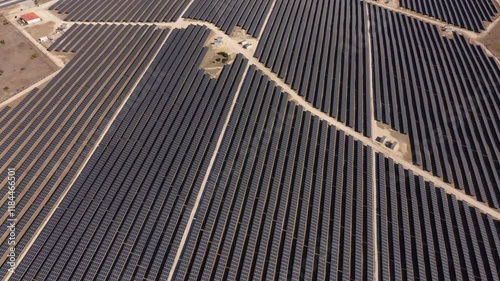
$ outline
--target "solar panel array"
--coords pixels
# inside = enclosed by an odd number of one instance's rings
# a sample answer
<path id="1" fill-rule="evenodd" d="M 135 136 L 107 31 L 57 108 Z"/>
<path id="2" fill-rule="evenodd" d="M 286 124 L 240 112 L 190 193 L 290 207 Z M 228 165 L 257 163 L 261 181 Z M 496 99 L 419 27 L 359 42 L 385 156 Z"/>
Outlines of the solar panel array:
<path id="1" fill-rule="evenodd" d="M 69 192 L 13 275 L 11 280 L 154 280 L 165 280 L 171 266 L 185 227 L 237 89 L 243 77 L 247 62 L 239 54 L 232 64 L 225 66 L 218 79 L 211 79 L 199 66 L 207 50 L 203 45 L 211 32 L 203 27 L 191 26 L 185 30 L 174 30 L 152 65 L 145 75 Z"/>
<path id="2" fill-rule="evenodd" d="M 180 261 L 175 274 L 174 280 L 299 280 L 324 280 L 333 278 L 357 280 L 371 280 L 373 276 L 372 189 L 372 149 L 365 146 L 289 101 L 287 96 L 252 65 L 247 75 L 208 181 Z"/>
<path id="3" fill-rule="evenodd" d="M 461 36 L 456 36 L 452 39 L 442 37 L 435 27 L 414 19 L 370 5 L 370 18 L 374 74 L 375 119 L 391 125 L 396 130 L 409 135 L 413 152 L 413 162 L 449 182 L 480 200 L 496 208 L 500 208 L 500 169 L 498 145 L 500 141 L 500 118 L 498 114 L 500 106 L 500 67 L 493 58 L 487 57 L 479 46 L 471 45 Z"/>
<path id="4" fill-rule="evenodd" d="M 123 99 L 127 95 L 159 48 L 168 31 L 155 29 L 155 27 L 105 26 L 104 31 L 95 36 L 95 40 L 89 41 L 81 51 L 42 89 L 35 89 L 22 99 L 20 103 L 7 112 L 0 122 L 0 161 L 1 173 L 6 176 L 8 168 L 15 168 L 17 173 L 16 204 L 16 254 L 20 256 L 25 247 L 67 187 L 75 177 L 77 172 Z M 0 241 L 0 273 L 3 277 L 7 271 L 6 261 L 9 247 L 7 239 L 8 233 L 7 191 L 8 193 L 7 177 L 2 177 L 0 203 L 2 229 Z"/>
<path id="5" fill-rule="evenodd" d="M 246 32 L 254 37 L 258 37 L 262 29 L 268 14 L 271 8 L 273 1 L 269 0 L 255 0 L 251 1 L 243 0 L 194 0 L 186 12 L 183 16 L 184 18 L 201 20 L 213 23 L 228 34 L 231 34 L 236 26 L 243 28 Z"/>
<path id="6" fill-rule="evenodd" d="M 485 29 L 484 22 L 493 21 L 499 12 L 498 4 L 495 3 L 495 0 L 477 0 L 473 1 L 451 0 L 441 1 L 443 0 L 401 0 L 400 3 L 401 7 L 427 15 L 457 26 L 477 32 L 480 32 Z"/>
<path id="7" fill-rule="evenodd" d="M 1 110 L 0 111 L 0 129 L 4 127 L 10 121 L 9 118 L 11 118 L 15 116 L 15 112 L 11 110 L 11 106 L 6 106 Z M 20 103 L 13 107 L 21 108 L 25 106 L 37 93 L 40 89 L 36 87 L 35 87 L 23 97 L 20 99 Z"/>
<path id="8" fill-rule="evenodd" d="M 10 107 L 8 106 L 6 106 L 0 109 L 0 122 L 2 122 L 3 118 L 10 109 Z M 1 124 L 0 126 L 1 128 Z"/>
<path id="9" fill-rule="evenodd" d="M 366 18 L 365 4 L 360 1 L 327 0 L 299 1 L 277 0 L 255 53 L 257 58 L 287 83 L 316 108 L 320 109 L 335 118 L 367 136 L 371 136 L 371 113 L 370 108 L 368 54 L 365 50 L 367 46 Z"/>
<path id="10" fill-rule="evenodd" d="M 423 177 L 415 176 L 411 170 L 406 170 L 389 159 L 377 153 L 376 158 L 377 173 L 376 178 L 378 191 L 377 198 L 378 252 L 379 280 L 500 280 L 500 222 L 495 220 L 460 201 L 454 196 L 447 194 L 440 188 L 435 187 L 433 183 L 424 181 Z"/>
<path id="11" fill-rule="evenodd" d="M 100 0 L 60 0 L 50 7 L 51 10 L 56 10 L 60 13 L 68 14 L 64 20 L 69 21 L 100 22 L 165 22 L 174 21 L 178 19 L 189 4 L 190 0 L 110 0 L 104 1 Z"/>
<path id="12" fill-rule="evenodd" d="M 445 280 L 500 280 L 500 222 L 470 206 L 359 141 L 297 105 L 272 81 L 240 54 L 214 79 L 199 68 L 209 49 L 204 46 L 213 33 L 206 27 L 192 25 L 185 29 L 161 30 L 154 26 L 95 24 L 74 24 L 47 49 L 77 54 L 45 88 L 33 90 L 13 108 L 0 108 L 0 167 L 3 172 L 14 165 L 18 172 L 17 254 L 23 251 L 76 174 L 125 96 L 135 89 L 84 168 L 19 265 L 11 280 L 165 280 L 171 272 L 176 280 Z M 436 27 L 362 1 L 324 0 L 299 1 L 275 0 L 236 1 L 194 0 L 132 1 L 62 0 L 51 6 L 71 21 L 150 22 L 176 21 L 187 8 L 186 18 L 211 22 L 229 34 L 238 26 L 256 38 L 263 31 L 254 56 L 300 94 L 309 103 L 369 138 L 372 134 L 371 105 L 376 120 L 390 125 L 393 129 L 409 135 L 414 163 L 494 208 L 500 209 L 499 100 L 500 66 L 463 37 L 443 38 Z M 412 0 L 418 10 L 451 22 L 459 16 L 458 24 L 476 31 L 481 29 L 480 21 L 496 13 L 486 0 L 474 4 Z M 1 277 L 6 275 L 7 228 L 0 239 Z M 7 215 L 7 188 L 2 181 L 0 202 L 4 226 Z M 374 100 L 369 96 L 372 82 Z"/>
<path id="13" fill-rule="evenodd" d="M 87 41 L 88 42 L 91 40 L 95 40 L 95 36 L 98 36 L 103 29 L 109 28 L 109 25 L 74 24 L 65 32 L 65 36 L 58 37 L 53 44 L 47 48 L 48 51 L 69 52 L 77 52 L 80 48 L 85 46 Z"/>

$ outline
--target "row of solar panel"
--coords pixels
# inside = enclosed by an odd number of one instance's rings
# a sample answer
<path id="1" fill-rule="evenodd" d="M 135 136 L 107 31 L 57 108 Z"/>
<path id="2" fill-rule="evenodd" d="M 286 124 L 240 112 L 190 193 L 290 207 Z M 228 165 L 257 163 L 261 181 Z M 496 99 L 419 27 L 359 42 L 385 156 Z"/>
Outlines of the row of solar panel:
<path id="1" fill-rule="evenodd" d="M 77 51 L 76 47 L 81 47 L 82 45 L 76 43 L 78 42 L 87 42 L 92 39 L 91 36 L 95 34 L 100 34 L 98 29 L 105 28 L 114 28 L 108 25 L 101 25 L 93 26 L 89 24 L 73 24 L 65 33 L 66 36 L 62 36 L 57 39 L 48 49 L 50 51 L 54 50 L 56 51 L 75 52 Z M 91 30 L 94 32 L 87 32 Z"/>
<path id="2" fill-rule="evenodd" d="M 34 171 L 32 170 L 29 172 L 32 173 Z M 74 135 L 73 133 L 72 135 Z M 56 155 L 57 157 L 57 154 Z M 29 176 L 29 175 L 28 174 L 28 176 Z"/>
<path id="3" fill-rule="evenodd" d="M 429 182 L 425 182 L 422 177 L 414 176 L 412 172 L 406 169 L 378 153 L 376 159 L 378 196 L 377 205 L 379 280 L 500 280 L 500 274 L 498 268 L 500 261 L 500 222 L 474 208 L 446 193 Z"/>
<path id="4" fill-rule="evenodd" d="M 1 110 L 0 117 L 0 128 L 2 128 L 10 119 L 13 115 L 14 113 L 15 112 L 11 111 L 10 112 L 11 106 L 6 106 Z M 27 103 L 36 96 L 36 95 L 39 90 L 40 89 L 35 87 L 34 89 L 27 93 L 25 97 L 23 97 L 17 105 L 16 104 L 17 108 L 23 107 Z"/>
<path id="5" fill-rule="evenodd" d="M 372 156 L 371 149 L 360 144 L 320 119 L 287 100 L 287 96 L 252 65 L 246 77 L 208 181 L 174 277 L 177 280 L 195 279 L 204 280 L 263 280 L 286 279 L 324 280 L 330 278 L 365 280 L 373 279 L 373 237 L 371 221 L 372 213 Z"/>
<path id="6" fill-rule="evenodd" d="M 117 0 L 109 1 L 91 0 L 87 1 L 63 0 L 55 3 L 48 9 L 56 10 L 60 13 L 69 14 L 65 18 L 66 21 L 106 22 L 165 22 L 174 21 L 178 19 L 183 11 L 188 7 L 190 1 L 186 0 L 165 0 L 159 1 L 139 0 L 140 1 L 129 0 L 121 1 Z"/>
<path id="7" fill-rule="evenodd" d="M 371 136 L 371 115 L 370 111 L 371 101 L 369 93 L 368 54 L 365 50 L 367 43 L 366 18 L 365 4 L 360 1 L 323 0 L 319 1 L 293 1 L 277 0 L 254 55 L 263 63 L 287 83 L 312 105 L 367 136 Z"/>
<path id="8" fill-rule="evenodd" d="M 261 32 L 267 16 L 274 1 L 268 0 L 261 0 L 247 1 L 241 0 L 237 1 L 229 0 L 194 0 L 183 16 L 184 18 L 207 21 L 213 23 L 228 34 L 231 34 L 236 26 L 243 28 L 247 34 L 257 38 Z"/>
<path id="9" fill-rule="evenodd" d="M 73 178 L 106 125 L 132 86 L 138 80 L 133 81 L 132 77 L 139 78 L 135 73 L 143 71 L 155 52 L 154 48 L 159 48 L 158 42 L 164 39 L 167 32 L 149 28 L 139 35 L 132 33 L 133 28 L 121 26 L 117 26 L 107 34 L 101 33 L 95 35 L 95 41 L 89 41 L 53 80 L 35 95 L 30 94 L 18 105 L 10 111 L 2 127 L 0 144 L 1 150 L 0 167 L 16 167 L 16 171 L 19 176 L 17 182 L 17 226 L 18 232 L 16 248 L 19 254 L 24 248 Z M 5 261 L 9 245 L 3 238 L 0 248 L 2 260 Z M 8 267 L 3 261 L 0 274 L 5 274 Z M 2 196 L 7 193 L 6 185 L 2 185 Z M 4 214 L 7 210 L 5 203 L 0 209 Z M 73 36 L 69 32 L 66 36 Z"/>
<path id="10" fill-rule="evenodd" d="M 497 186 L 500 181 L 500 156 L 497 146 L 500 141 L 500 117 L 498 113 L 500 106 L 500 68 L 494 59 L 486 56 L 480 47 L 471 45 L 461 36 L 456 36 L 452 39 L 442 37 L 434 27 L 417 20 L 374 6 L 370 5 L 370 23 L 373 46 L 372 50 L 374 71 L 374 98 L 375 118 L 408 135 L 410 139 L 414 164 L 419 165 L 460 189 L 495 208 L 500 208 L 500 191 Z"/>
<path id="11" fill-rule="evenodd" d="M 12 121 L 10 125 L 15 126 L 20 122 L 26 122 L 30 127 L 18 126 L 12 135 L 7 137 L 9 127 L 4 131 L 6 142 L 1 143 L 2 150 L 6 150 L 8 146 L 12 147 L 12 141 L 18 137 L 27 141 L 27 145 L 9 152 L 17 152 L 16 164 L 30 150 L 35 143 L 45 143 L 48 139 L 53 138 L 53 134 L 57 129 L 59 133 L 65 133 L 69 127 L 73 126 L 76 118 L 82 113 L 80 111 L 75 114 L 70 113 L 80 104 L 82 109 L 89 108 L 97 108 L 98 103 L 91 104 L 90 100 L 99 101 L 99 97 L 105 97 L 108 93 L 105 91 L 100 92 L 102 96 L 95 96 L 95 90 L 87 92 L 82 90 L 81 93 L 86 93 L 86 95 L 66 95 L 65 92 L 70 90 L 70 85 L 78 89 L 81 83 L 75 79 L 82 79 L 86 81 L 86 90 L 91 84 L 98 90 L 109 76 L 102 76 L 101 72 L 92 73 L 90 80 L 85 80 L 90 77 L 90 72 L 86 72 L 84 68 L 80 68 L 75 76 L 68 72 L 68 76 L 73 78 L 66 80 L 70 83 L 59 83 L 65 85 L 59 93 L 61 99 L 51 95 L 46 101 L 50 104 L 41 103 L 37 100 L 32 100 L 37 110 L 31 110 L 32 106 L 27 106 L 20 110 L 26 110 L 30 115 L 27 117 L 17 112 L 16 120 Z M 111 58 L 107 66 L 119 68 L 122 61 L 116 58 Z M 35 128 L 47 128 L 51 134 L 45 134 L 44 138 L 41 142 L 38 138 L 44 130 L 38 130 Z M 94 58 L 89 60 L 83 59 L 87 62 L 84 66 L 90 66 L 98 61 Z M 52 88 L 45 87 L 43 94 L 50 90 L 55 91 L 60 87 L 56 85 Z M 0 160 L 0 164 L 4 165 L 9 158 L 3 156 Z M 122 55 L 126 57 L 132 53 L 130 50 Z M 31 134 L 35 134 L 36 138 L 28 138 Z M 99 48 L 95 54 L 102 54 Z M 48 155 L 52 151 L 43 151 Z M 23 168 L 18 172 L 23 173 Z M 84 123 L 87 119 L 81 119 Z M 63 123 L 66 126 L 61 129 Z M 117 70 L 111 68 L 112 72 Z M 37 155 L 32 153 L 30 156 Z M 99 59 L 105 57 L 97 57 Z M 46 158 L 42 157 L 43 161 Z M 99 78 L 104 77 L 104 79 Z"/>
<path id="12" fill-rule="evenodd" d="M 191 26 L 185 30 L 176 30 L 172 32 L 166 43 L 113 124 L 71 189 L 17 269 L 14 280 L 49 279 L 53 280 L 98 279 L 130 280 L 155 279 L 166 279 L 198 193 L 238 86 L 243 77 L 247 62 L 241 56 L 237 56 L 232 64 L 225 67 L 218 79 L 212 79 L 198 68 L 207 50 L 203 46 L 210 32 L 207 28 Z"/>
<path id="13" fill-rule="evenodd" d="M 474 2 L 458 0 L 439 1 L 433 0 L 422 1 L 416 0 L 401 0 L 400 3 L 401 7 L 436 18 L 445 22 L 476 32 L 480 32 L 485 29 L 484 22 L 493 21 L 499 12 L 498 4 L 493 0 L 479 0 Z"/>
<path id="14" fill-rule="evenodd" d="M 0 126 L 1 128 L 1 123 L 3 123 L 4 122 L 4 118 L 3 118 L 7 113 L 10 109 L 10 107 L 8 106 L 4 106 L 0 111 Z"/>
<path id="15" fill-rule="evenodd" d="M 369 147 L 365 147 L 287 100 L 286 95 L 251 65 L 212 169 L 189 235 L 174 275 L 174 279 L 229 280 L 292 279 L 323 280 L 329 277 L 351 280 L 373 280 L 374 243 L 377 243 L 379 280 L 444 280 L 467 279 L 496 280 L 499 276 L 495 270 L 499 263 L 500 235 L 500 223 L 472 208 L 407 170 L 380 154 L 376 154 L 376 175 L 372 175 L 373 155 Z M 373 206 L 373 182 L 376 176 L 377 207 Z M 374 209 L 377 209 L 377 226 L 372 225 Z M 377 230 L 376 242 L 372 230 L 375 226 Z"/>
<path id="16" fill-rule="evenodd" d="M 236 1 L 195 0 L 189 7 L 190 2 L 186 0 L 166 0 L 153 2 L 145 0 L 139 1 L 108 1 L 104 2 L 96 0 L 86 1 L 65 0 L 59 1 L 49 8 L 69 15 L 64 20 L 71 21 L 108 22 L 165 22 L 178 20 L 183 10 L 188 9 L 184 17 L 212 22 L 226 32 L 231 33 L 235 26 L 239 26 L 246 30 L 251 36 L 258 37 L 267 15 L 272 5 L 272 1 L 266 0 L 234 2 Z M 484 30 L 483 22 L 492 21 L 500 10 L 493 0 L 483 0 L 472 3 L 465 1 L 453 0 L 441 2 L 432 0 L 426 1 L 402 0 L 399 4 L 403 7 L 476 32 Z M 299 2 L 322 6 L 320 12 L 331 12 L 331 5 L 337 5 L 342 2 L 333 3 L 325 1 L 297 1 L 290 4 L 295 9 Z M 286 1 L 277 1 L 276 10 L 280 9 L 284 11 L 286 7 L 279 7 Z"/>
<path id="17" fill-rule="evenodd" d="M 373 183 L 373 152 L 293 103 L 267 78 L 252 65 L 243 81 L 238 99 L 210 174 L 174 276 L 178 279 L 262 279 L 295 278 L 324 280 L 328 277 L 343 279 L 374 279 L 374 242 L 377 246 L 379 279 L 403 280 L 403 276 L 425 279 L 467 276 L 495 280 L 494 265 L 498 265 L 499 223 L 455 200 L 460 208 L 447 208 L 433 201 L 432 192 L 439 198 L 451 198 L 437 188 L 397 166 L 381 155 L 377 154 L 377 241 L 373 241 Z M 216 81 L 197 69 L 207 50 L 202 47 L 210 31 L 201 27 L 191 27 L 186 30 L 175 30 L 124 107 L 80 176 L 19 266 L 13 280 L 47 279 L 51 280 L 106 279 L 120 280 L 165 279 L 170 271 L 189 217 L 232 100 L 245 70 L 246 62 L 239 55 L 231 66 L 226 66 Z M 403 184 L 396 177 L 406 174 L 406 194 L 393 190 Z M 462 272 L 447 275 L 459 266 Z M 447 241 L 447 233 L 454 235 L 455 240 Z M 397 218 L 401 226 L 397 228 L 392 218 Z M 451 224 L 439 230 L 440 222 Z M 466 207 L 470 213 L 461 210 Z"/>

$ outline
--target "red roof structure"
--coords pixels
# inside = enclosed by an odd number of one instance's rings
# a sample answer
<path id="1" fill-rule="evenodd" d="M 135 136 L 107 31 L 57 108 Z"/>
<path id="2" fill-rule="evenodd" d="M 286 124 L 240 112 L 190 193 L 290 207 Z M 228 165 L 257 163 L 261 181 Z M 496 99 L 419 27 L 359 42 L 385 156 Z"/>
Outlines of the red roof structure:
<path id="1" fill-rule="evenodd" d="M 29 12 L 31 13 L 24 14 L 20 16 L 20 18 L 27 22 L 31 21 L 32 20 L 39 19 L 39 16 L 33 12 Z"/>

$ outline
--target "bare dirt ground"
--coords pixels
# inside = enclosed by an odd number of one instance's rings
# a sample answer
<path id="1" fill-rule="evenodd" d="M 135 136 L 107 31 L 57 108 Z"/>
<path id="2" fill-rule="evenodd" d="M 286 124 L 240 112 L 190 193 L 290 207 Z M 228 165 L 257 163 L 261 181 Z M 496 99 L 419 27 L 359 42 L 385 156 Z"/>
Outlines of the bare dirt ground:
<path id="1" fill-rule="evenodd" d="M 494 26 L 486 33 L 483 36 L 479 41 L 489 50 L 493 53 L 493 55 L 500 59 L 500 19 L 497 19 Z"/>
<path id="2" fill-rule="evenodd" d="M 400 6 L 400 1 L 398 0 L 379 0 L 377 1 L 383 5 L 390 6 L 390 7 L 399 8 Z"/>
<path id="3" fill-rule="evenodd" d="M 67 14 L 63 13 L 60 13 L 54 10 L 49 10 L 51 11 L 47 11 L 53 14 L 53 16 L 57 18 L 62 21 L 67 17 Z"/>
<path id="4" fill-rule="evenodd" d="M 224 39 L 221 44 L 217 46 L 211 43 L 214 43 L 217 36 L 213 32 L 209 37 L 205 45 L 208 49 L 208 50 L 201 64 L 200 68 L 202 69 L 213 78 L 217 78 L 220 74 L 225 64 L 231 64 L 234 60 L 235 56 L 234 51 L 227 47 L 226 48 Z"/>
<path id="5" fill-rule="evenodd" d="M 409 138 L 409 136 L 396 131 L 392 130 L 390 125 L 387 125 L 383 123 L 375 121 L 376 126 L 373 126 L 373 139 L 376 139 L 378 137 L 386 137 L 384 143 L 379 145 L 385 146 L 387 141 L 394 142 L 395 140 L 398 144 L 393 151 L 407 161 L 410 162 L 412 161 L 412 153 L 411 144 Z"/>
<path id="6" fill-rule="evenodd" d="M 0 61 L 2 62 L 0 65 L 0 102 L 5 100 L 54 72 L 59 68 L 55 65 L 15 28 L 10 23 L 4 24 L 4 18 L 0 16 Z"/>
<path id="7" fill-rule="evenodd" d="M 454 35 L 453 31 L 448 28 L 436 26 L 435 27 L 440 35 L 449 39 L 454 39 Z"/>
<path id="8" fill-rule="evenodd" d="M 29 7 L 27 6 L 23 6 L 24 8 L 15 7 L 4 12 L 4 16 L 10 24 L 20 32 L 25 38 L 29 40 L 34 47 L 35 47 L 60 68 L 64 67 L 66 60 L 63 59 L 47 51 L 47 46 L 52 42 L 48 41 L 43 44 L 38 41 L 39 37 L 35 38 L 34 34 L 40 31 L 49 32 L 48 26 L 53 26 L 53 30 L 49 35 L 55 41 L 60 34 L 56 32 L 56 28 L 61 26 L 63 22 L 61 19 L 54 15 L 52 11 L 46 10 L 58 0 L 52 0 L 42 5 Z M 35 12 L 42 20 L 42 22 L 31 25 L 23 25 L 18 22 L 19 16 L 29 12 Z M 36 32 L 30 35 L 29 30 Z M 45 24 L 47 23 L 53 23 L 51 24 Z M 27 1 L 32 3 L 32 1 Z"/>
<path id="9" fill-rule="evenodd" d="M 26 31 L 36 40 L 38 40 L 42 37 L 47 36 L 52 39 L 56 25 L 54 22 L 50 21 L 51 22 L 46 22 L 44 23 L 26 27 Z M 42 43 L 40 43 L 46 47 L 50 46 L 53 43 L 50 40 Z"/>
<path id="10" fill-rule="evenodd" d="M 26 94 L 30 93 L 34 88 L 43 89 L 48 83 L 53 78 L 57 75 L 59 71 L 55 71 L 55 72 L 46 77 L 38 82 L 26 88 L 22 91 L 17 94 L 12 96 L 8 99 L 2 102 L 0 102 L 0 109 L 7 105 L 12 108 L 16 106 L 25 98 Z"/>
<path id="11" fill-rule="evenodd" d="M 68 52 L 58 52 L 52 51 L 53 56 L 57 58 L 65 64 L 70 63 L 68 62 L 72 60 L 71 59 L 76 55 L 76 53 Z"/>
<path id="12" fill-rule="evenodd" d="M 252 48 L 249 50 L 254 50 L 256 47 L 258 43 L 258 40 L 250 35 L 247 34 L 245 30 L 239 27 L 235 27 L 233 31 L 230 36 L 233 39 L 238 42 L 240 42 L 244 40 L 247 41 L 248 44 L 252 44 Z"/>

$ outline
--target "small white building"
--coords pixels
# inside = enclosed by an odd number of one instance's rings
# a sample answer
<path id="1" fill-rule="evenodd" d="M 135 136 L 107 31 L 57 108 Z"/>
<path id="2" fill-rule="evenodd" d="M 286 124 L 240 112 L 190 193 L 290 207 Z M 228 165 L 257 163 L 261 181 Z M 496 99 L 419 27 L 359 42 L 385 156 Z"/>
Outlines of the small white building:
<path id="1" fill-rule="evenodd" d="M 245 49 L 252 49 L 253 45 L 252 47 L 252 44 L 244 44 L 243 47 Z"/>
<path id="2" fill-rule="evenodd" d="M 221 41 L 215 41 L 210 44 L 213 46 L 218 47 L 223 45 L 223 42 Z"/>
<path id="3" fill-rule="evenodd" d="M 218 47 L 223 45 L 224 44 L 223 41 L 223 37 L 219 37 L 221 36 L 214 38 L 214 41 L 210 44 L 213 46 L 214 46 Z"/>
<path id="4" fill-rule="evenodd" d="M 33 12 L 29 12 L 31 13 L 24 14 L 20 16 L 20 19 L 25 23 L 29 25 L 32 24 L 37 23 L 41 21 L 41 19 L 38 15 Z"/>
<path id="5" fill-rule="evenodd" d="M 245 40 L 241 41 L 240 40 L 239 44 L 244 46 L 245 45 L 249 43 Z"/>
<path id="6" fill-rule="evenodd" d="M 39 41 L 42 43 L 49 41 L 49 38 L 46 36 L 42 36 L 44 37 L 39 38 Z"/>

